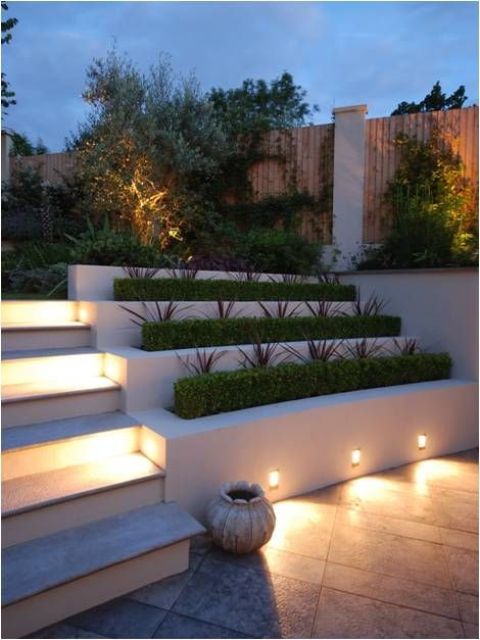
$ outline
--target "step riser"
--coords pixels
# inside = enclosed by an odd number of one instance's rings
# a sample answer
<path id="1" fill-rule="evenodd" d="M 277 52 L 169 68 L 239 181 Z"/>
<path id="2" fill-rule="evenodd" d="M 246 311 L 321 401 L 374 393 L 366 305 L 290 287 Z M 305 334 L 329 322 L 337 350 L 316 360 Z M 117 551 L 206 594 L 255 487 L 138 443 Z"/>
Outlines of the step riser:
<path id="1" fill-rule="evenodd" d="M 21 476 L 55 470 L 75 465 L 101 460 L 112 456 L 136 452 L 140 449 L 140 427 L 133 427 L 103 432 L 81 437 L 20 449 L 2 452 L 2 480 L 7 481 Z"/>
<path id="2" fill-rule="evenodd" d="M 91 345 L 91 332 L 89 327 L 84 328 L 59 330 L 52 329 L 44 330 L 29 330 L 15 331 L 11 330 L 2 332 L 2 350 L 6 351 L 11 350 L 21 350 L 51 348 L 64 348 L 87 347 Z"/>
<path id="3" fill-rule="evenodd" d="M 93 415 L 99 413 L 104 413 L 119 410 L 121 402 L 121 393 L 119 389 L 109 389 L 92 392 L 60 396 L 51 398 L 27 400 L 2 405 L 2 428 L 32 424 L 38 422 L 42 422 L 85 415 Z"/>
<path id="4" fill-rule="evenodd" d="M 74 301 L 2 301 L 1 306 L 2 324 L 17 323 L 50 324 L 65 322 L 69 322 L 77 320 L 78 308 L 78 303 Z"/>
<path id="5" fill-rule="evenodd" d="M 2 638 L 18 638 L 109 600 L 156 581 L 182 572 L 188 569 L 189 559 L 189 541 L 185 540 L 175 544 L 143 555 L 41 593 L 3 608 L 2 615 Z"/>
<path id="6" fill-rule="evenodd" d="M 122 487 L 108 489 L 34 510 L 2 518 L 2 548 L 28 541 L 37 538 L 116 515 L 144 506 L 157 504 L 164 499 L 164 478 L 156 477 Z"/>
<path id="7" fill-rule="evenodd" d="M 20 358 L 8 360 L 3 360 L 1 369 L 2 385 L 12 385 L 53 380 L 59 380 L 84 379 L 101 376 L 103 372 L 104 353 L 91 353 L 89 354 L 79 354 L 63 356 L 54 356 L 30 358 Z"/>

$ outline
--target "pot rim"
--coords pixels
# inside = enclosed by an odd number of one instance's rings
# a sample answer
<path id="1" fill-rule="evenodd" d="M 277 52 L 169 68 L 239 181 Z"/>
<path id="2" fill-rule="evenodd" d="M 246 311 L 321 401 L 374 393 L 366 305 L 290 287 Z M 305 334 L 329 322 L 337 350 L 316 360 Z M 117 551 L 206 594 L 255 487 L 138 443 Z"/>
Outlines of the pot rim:
<path id="1" fill-rule="evenodd" d="M 237 481 L 235 482 L 228 482 L 223 484 L 220 488 L 220 496 L 225 500 L 231 504 L 244 505 L 254 504 L 263 500 L 265 495 L 263 488 L 258 483 L 250 483 L 247 481 Z M 238 490 L 252 493 L 254 497 L 250 500 L 247 500 L 239 498 L 232 498 L 229 493 Z"/>

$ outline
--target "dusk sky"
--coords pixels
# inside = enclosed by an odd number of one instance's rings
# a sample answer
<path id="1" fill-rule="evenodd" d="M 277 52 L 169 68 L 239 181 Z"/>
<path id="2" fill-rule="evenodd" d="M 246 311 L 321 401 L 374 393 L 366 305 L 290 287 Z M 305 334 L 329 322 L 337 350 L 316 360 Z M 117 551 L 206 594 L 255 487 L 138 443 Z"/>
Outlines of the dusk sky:
<path id="1" fill-rule="evenodd" d="M 466 85 L 469 104 L 478 103 L 477 2 L 92 2 L 10 2 L 5 17 L 19 18 L 10 44 L 2 47 L 2 69 L 16 94 L 17 105 L 10 108 L 3 126 L 27 134 L 35 143 L 40 136 L 51 151 L 62 151 L 65 139 L 85 117 L 86 108 L 81 98 L 87 67 L 94 57 L 103 57 L 116 40 L 118 51 L 126 53 L 145 72 L 162 52 L 170 54 L 174 70 L 184 74 L 193 70 L 206 91 L 213 86 L 227 88 L 239 86 L 245 78 L 273 80 L 286 70 L 307 90 L 307 101 L 319 104 L 320 112 L 315 118 L 317 123 L 330 122 L 332 106 L 367 103 L 370 117 L 389 115 L 401 100 L 421 100 L 438 79 L 449 94 L 461 84 Z"/>

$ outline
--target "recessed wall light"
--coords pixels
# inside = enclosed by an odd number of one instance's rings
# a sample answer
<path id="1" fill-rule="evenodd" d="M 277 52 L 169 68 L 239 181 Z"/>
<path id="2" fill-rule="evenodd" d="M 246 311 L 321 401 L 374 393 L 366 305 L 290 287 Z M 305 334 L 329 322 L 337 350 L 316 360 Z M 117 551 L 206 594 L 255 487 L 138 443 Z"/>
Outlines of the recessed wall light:
<path id="1" fill-rule="evenodd" d="M 425 449 L 427 445 L 427 435 L 425 434 L 419 434 L 417 438 L 417 442 L 419 450 L 420 449 Z"/>
<path id="2" fill-rule="evenodd" d="M 278 469 L 277 469 L 270 471 L 268 475 L 268 480 L 269 488 L 271 489 L 275 489 L 279 487 L 280 474 Z"/>
<path id="3" fill-rule="evenodd" d="M 352 450 L 351 456 L 351 460 L 352 466 L 357 466 L 360 464 L 361 456 L 361 451 L 359 448 L 355 448 L 357 449 Z"/>

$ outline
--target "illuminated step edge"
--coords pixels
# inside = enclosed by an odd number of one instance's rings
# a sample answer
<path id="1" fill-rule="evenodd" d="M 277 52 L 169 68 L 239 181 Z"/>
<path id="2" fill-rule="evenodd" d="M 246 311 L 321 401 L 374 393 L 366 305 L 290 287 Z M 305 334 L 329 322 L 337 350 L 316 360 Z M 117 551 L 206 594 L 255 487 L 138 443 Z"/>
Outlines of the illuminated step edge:
<path id="1" fill-rule="evenodd" d="M 189 538 L 205 531 L 199 523 L 174 502 L 144 507 L 11 547 L 3 552 L 4 591 L 2 595 L 2 637 L 20 637 L 69 616 L 129 592 L 142 586 L 188 569 Z"/>
<path id="2" fill-rule="evenodd" d="M 4 352 L 1 367 L 3 385 L 15 385 L 37 381 L 60 380 L 67 380 L 71 378 L 79 378 L 83 379 L 102 376 L 103 372 L 104 354 L 89 347 L 78 347 L 74 348 L 37 349 L 26 351 L 17 350 Z"/>
<path id="3" fill-rule="evenodd" d="M 99 491 L 155 477 L 164 477 L 164 472 L 147 458 L 140 453 L 132 453 L 112 457 L 90 463 L 75 465 L 62 469 L 28 475 L 11 480 L 2 483 L 2 518 L 9 517 L 29 510 L 41 508 L 53 504 Z"/>
<path id="4" fill-rule="evenodd" d="M 36 421 L 41 422 L 116 411 L 120 408 L 121 396 L 121 386 L 107 378 L 102 376 L 86 380 L 38 382 L 20 385 L 9 385 L 2 387 L 2 429 L 23 425 L 31 424 Z"/>
<path id="5" fill-rule="evenodd" d="M 97 376 L 91 378 L 66 381 L 64 380 L 47 380 L 2 386 L 2 405 L 39 399 L 45 399 L 54 398 L 60 396 L 93 392 L 121 388 L 118 384 L 106 377 L 102 376 Z"/>
<path id="6" fill-rule="evenodd" d="M 74 439 L 112 430 L 135 427 L 139 422 L 120 411 L 116 411 L 95 415 L 84 415 L 73 418 L 36 423 L 10 428 L 2 433 L 2 453 L 14 452 L 26 448 L 47 445 L 69 439 Z"/>
<path id="7" fill-rule="evenodd" d="M 41 323 L 29 322 L 18 322 L 2 323 L 1 328 L 1 332 L 18 332 L 37 331 L 39 332 L 53 330 L 60 331 L 65 330 L 65 331 L 77 329 L 91 329 L 90 325 L 86 323 L 78 321 L 60 321 L 58 322 Z"/>
<path id="8" fill-rule="evenodd" d="M 72 322 L 54 325 L 34 325 L 25 323 L 5 325 L 2 328 L 1 342 L 3 351 L 40 349 L 56 347 L 65 348 L 86 347 L 91 344 L 92 337 L 91 328 L 89 325 L 79 322 Z"/>
<path id="9" fill-rule="evenodd" d="M 78 303 L 75 301 L 2 301 L 1 306 L 2 324 L 10 324 L 27 323 L 47 325 L 74 321 L 78 320 Z"/>

